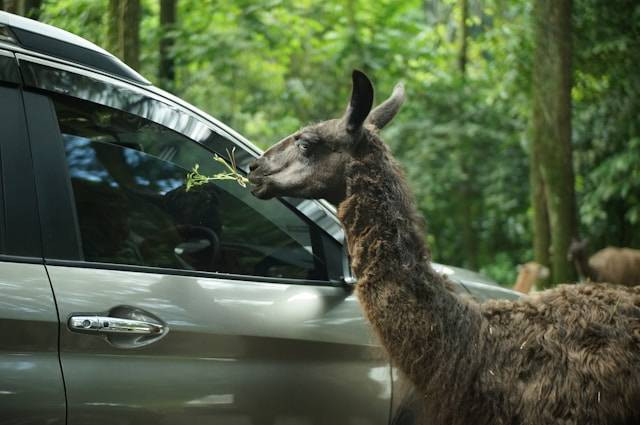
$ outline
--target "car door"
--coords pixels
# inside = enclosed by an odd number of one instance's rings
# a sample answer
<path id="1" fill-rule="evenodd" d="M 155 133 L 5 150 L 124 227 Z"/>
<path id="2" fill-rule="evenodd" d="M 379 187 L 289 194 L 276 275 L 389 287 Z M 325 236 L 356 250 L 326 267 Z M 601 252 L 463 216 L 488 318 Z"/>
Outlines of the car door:
<path id="1" fill-rule="evenodd" d="M 391 391 L 389 367 L 369 332 L 353 293 L 340 281 L 344 266 L 339 242 L 308 216 L 323 215 L 315 201 L 259 201 L 234 180 L 216 181 L 186 190 L 186 176 L 197 163 L 202 174 L 211 175 L 224 171 L 226 167 L 213 159 L 215 153 L 245 164 L 251 157 L 225 130 L 161 96 L 111 78 L 42 59 L 20 55 L 26 85 L 35 89 L 25 93 L 42 227 L 44 256 L 61 317 L 60 352 L 67 392 L 68 424 L 218 423 L 223 424 L 387 424 Z"/>
<path id="2" fill-rule="evenodd" d="M 65 424 L 65 395 L 58 354 L 58 319 L 53 295 L 42 259 L 34 182 L 20 85 L 21 81 L 16 60 L 12 52 L 0 49 L 0 400 L 0 424 Z"/>

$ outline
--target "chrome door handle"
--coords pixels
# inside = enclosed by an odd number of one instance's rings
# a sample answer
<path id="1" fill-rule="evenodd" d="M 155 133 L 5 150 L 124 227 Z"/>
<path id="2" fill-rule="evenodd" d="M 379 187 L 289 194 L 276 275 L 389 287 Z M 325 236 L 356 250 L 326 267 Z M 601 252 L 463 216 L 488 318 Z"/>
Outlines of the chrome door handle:
<path id="1" fill-rule="evenodd" d="M 118 318 L 105 316 L 85 315 L 71 316 L 68 323 L 71 330 L 86 332 L 92 332 L 108 334 L 135 335 L 151 335 L 160 334 L 165 330 L 163 326 L 159 324 L 136 320 Z"/>

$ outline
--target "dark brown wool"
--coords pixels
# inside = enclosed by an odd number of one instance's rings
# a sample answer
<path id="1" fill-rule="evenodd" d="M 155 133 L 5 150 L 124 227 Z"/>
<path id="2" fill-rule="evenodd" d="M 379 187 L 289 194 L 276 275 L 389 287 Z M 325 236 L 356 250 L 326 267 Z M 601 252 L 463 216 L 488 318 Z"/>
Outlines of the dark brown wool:
<path id="1" fill-rule="evenodd" d="M 405 372 L 424 395 L 427 411 L 442 424 L 638 424 L 640 419 L 640 288 L 586 285 L 561 287 L 518 302 L 497 301 L 480 304 L 462 300 L 445 288 L 444 279 L 430 267 L 414 205 L 403 177 L 385 147 L 374 135 L 368 133 L 367 151 L 347 168 L 347 198 L 340 204 L 339 216 L 345 227 L 354 270 L 359 279 L 357 290 L 364 309 L 394 363 Z"/>
<path id="2" fill-rule="evenodd" d="M 329 198 L 339 205 L 339 216 L 345 228 L 354 271 L 358 277 L 357 294 L 368 318 L 393 362 L 410 378 L 422 395 L 431 425 L 504 424 L 596 424 L 640 424 L 640 287 L 618 287 L 607 285 L 566 285 L 517 301 L 492 301 L 481 304 L 459 297 L 450 290 L 450 284 L 431 267 L 429 252 L 424 243 L 422 224 L 402 172 L 376 133 L 395 115 L 404 97 L 402 87 L 397 87 L 392 97 L 369 114 L 373 95 L 372 85 L 363 73 L 353 72 L 354 88 L 350 104 L 344 117 L 305 128 L 277 144 L 252 165 L 250 177 L 255 195 L 264 198 L 280 195 Z"/>

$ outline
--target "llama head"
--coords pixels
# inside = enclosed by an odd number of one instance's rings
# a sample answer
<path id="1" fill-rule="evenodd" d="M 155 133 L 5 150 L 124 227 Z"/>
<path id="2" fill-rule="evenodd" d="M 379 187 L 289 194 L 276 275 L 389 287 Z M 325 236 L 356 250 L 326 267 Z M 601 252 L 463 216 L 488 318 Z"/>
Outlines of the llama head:
<path id="1" fill-rule="evenodd" d="M 352 76 L 353 87 L 351 96 L 346 112 L 342 117 L 307 126 L 286 137 L 266 151 L 262 156 L 250 165 L 249 181 L 253 184 L 252 193 L 259 198 L 266 199 L 278 196 L 288 196 L 302 198 L 324 198 L 336 205 L 346 197 L 346 181 L 345 172 L 347 165 L 356 157 L 359 145 L 368 141 L 367 133 L 376 132 L 384 127 L 396 114 L 404 100 L 404 89 L 402 84 L 397 84 L 391 97 L 371 111 L 374 93 L 372 83 L 364 73 L 354 70 Z"/>
<path id="2" fill-rule="evenodd" d="M 567 260 L 570 262 L 581 259 L 581 258 L 586 256 L 587 249 L 588 245 L 588 239 L 582 239 L 572 238 L 572 241 L 568 249 L 567 254 Z"/>
<path id="3" fill-rule="evenodd" d="M 533 262 L 528 262 L 524 264 L 518 265 L 517 269 L 519 273 L 527 273 L 535 279 L 545 279 L 549 277 L 550 273 L 549 269 L 543 265 L 532 261 Z"/>

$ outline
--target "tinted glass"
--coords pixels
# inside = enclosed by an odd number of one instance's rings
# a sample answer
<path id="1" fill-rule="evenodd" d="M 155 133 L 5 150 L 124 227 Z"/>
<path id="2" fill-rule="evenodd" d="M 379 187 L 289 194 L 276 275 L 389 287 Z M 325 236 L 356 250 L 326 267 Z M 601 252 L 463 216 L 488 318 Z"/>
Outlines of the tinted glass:
<path id="1" fill-rule="evenodd" d="M 185 191 L 186 174 L 198 163 L 203 174 L 211 175 L 223 171 L 223 166 L 212 160 L 212 153 L 200 145 L 175 132 L 137 116 L 91 103 L 58 96 L 54 101 L 62 136 L 75 203 L 83 254 L 86 261 L 260 276 L 323 280 L 328 277 L 322 251 L 321 231 L 277 200 L 259 201 L 234 181 L 217 181 Z"/>

